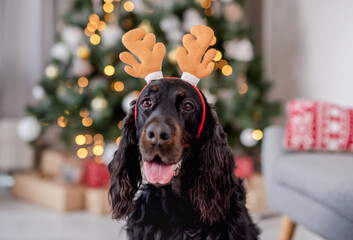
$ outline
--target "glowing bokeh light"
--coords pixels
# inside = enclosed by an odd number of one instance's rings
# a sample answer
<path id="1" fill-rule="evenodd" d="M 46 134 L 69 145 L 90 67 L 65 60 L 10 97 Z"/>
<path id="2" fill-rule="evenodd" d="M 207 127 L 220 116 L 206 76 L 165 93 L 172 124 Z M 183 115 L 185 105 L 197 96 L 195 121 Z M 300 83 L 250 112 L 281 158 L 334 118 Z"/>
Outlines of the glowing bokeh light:
<path id="1" fill-rule="evenodd" d="M 97 156 L 99 156 L 103 154 L 104 150 L 103 146 L 101 145 L 97 145 L 93 147 L 93 153 Z"/>
<path id="2" fill-rule="evenodd" d="M 222 59 L 222 53 L 219 51 L 217 51 L 215 56 L 213 60 L 214 61 L 218 62 L 218 61 Z"/>
<path id="3" fill-rule="evenodd" d="M 263 137 L 263 132 L 261 130 L 257 129 L 253 131 L 252 134 L 253 139 L 257 140 L 258 141 L 262 139 Z"/>
<path id="4" fill-rule="evenodd" d="M 111 65 L 107 65 L 104 69 L 104 73 L 108 76 L 112 76 L 115 72 L 115 68 Z"/>
<path id="5" fill-rule="evenodd" d="M 80 77 L 78 80 L 78 84 L 80 87 L 84 87 L 88 86 L 89 81 L 88 80 L 86 77 Z"/>
<path id="6" fill-rule="evenodd" d="M 57 122 L 58 126 L 63 128 L 67 126 L 68 120 L 66 117 L 62 116 L 60 116 L 57 120 Z"/>
<path id="7" fill-rule="evenodd" d="M 232 74 L 233 70 L 231 66 L 230 65 L 227 65 L 223 66 L 222 70 L 222 74 L 226 76 L 230 76 Z"/>
<path id="8" fill-rule="evenodd" d="M 90 127 L 91 126 L 93 122 L 92 118 L 88 117 L 84 117 L 82 120 L 82 122 L 83 126 L 88 127 Z"/>
<path id="9" fill-rule="evenodd" d="M 105 3 L 103 6 L 103 8 L 104 12 L 108 13 L 112 13 L 114 10 L 114 5 L 111 3 Z"/>
<path id="10" fill-rule="evenodd" d="M 75 141 L 77 145 L 82 145 L 86 143 L 86 137 L 84 135 L 80 134 L 75 137 Z"/>
<path id="11" fill-rule="evenodd" d="M 88 152 L 85 148 L 81 148 L 77 150 L 77 156 L 81 159 L 83 159 L 87 157 L 88 153 Z"/>
<path id="12" fill-rule="evenodd" d="M 90 41 L 93 45 L 98 45 L 100 43 L 101 39 L 99 35 L 97 34 L 93 34 L 92 36 L 91 34 Z"/>
<path id="13" fill-rule="evenodd" d="M 131 1 L 126 1 L 124 4 L 124 9 L 128 12 L 130 12 L 134 10 L 134 6 L 135 7 L 133 2 Z"/>
<path id="14" fill-rule="evenodd" d="M 80 110 L 80 113 L 79 113 L 82 118 L 83 116 L 83 118 L 88 116 L 89 114 L 89 113 L 88 109 L 84 108 Z"/>
<path id="15" fill-rule="evenodd" d="M 113 86 L 113 90 L 119 92 L 123 91 L 124 89 L 124 83 L 120 81 L 115 81 L 117 82 L 114 82 Z"/>

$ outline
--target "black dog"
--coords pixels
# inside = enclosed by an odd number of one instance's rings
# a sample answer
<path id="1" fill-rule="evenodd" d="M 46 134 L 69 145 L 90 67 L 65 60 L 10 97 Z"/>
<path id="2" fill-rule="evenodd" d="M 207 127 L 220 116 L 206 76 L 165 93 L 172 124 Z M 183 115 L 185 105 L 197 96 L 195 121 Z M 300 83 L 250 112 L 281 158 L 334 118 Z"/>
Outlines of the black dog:
<path id="1" fill-rule="evenodd" d="M 203 105 L 201 97 L 192 85 L 179 79 L 162 79 L 153 81 L 144 89 L 134 105 L 124 121 L 120 146 L 109 166 L 109 170 L 111 177 L 111 186 L 109 192 L 113 210 L 113 219 L 120 219 L 128 217 L 127 226 L 127 232 L 130 239 L 218 239 L 222 240 L 231 239 L 257 239 L 259 231 L 250 218 L 245 206 L 246 194 L 241 180 L 234 175 L 234 159 L 225 134 L 213 109 L 207 102 Z M 143 162 L 146 178 L 150 183 L 140 187 L 142 182 L 141 165 Z M 206 109 L 204 125 L 198 138 L 198 132 L 202 118 L 204 105 Z"/>

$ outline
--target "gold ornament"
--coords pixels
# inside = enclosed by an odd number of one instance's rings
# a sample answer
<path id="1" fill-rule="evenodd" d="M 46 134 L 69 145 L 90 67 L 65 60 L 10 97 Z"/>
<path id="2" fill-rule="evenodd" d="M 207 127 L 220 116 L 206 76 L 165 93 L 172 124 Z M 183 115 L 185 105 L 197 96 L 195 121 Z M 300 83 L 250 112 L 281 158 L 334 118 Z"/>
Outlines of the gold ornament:
<path id="1" fill-rule="evenodd" d="M 99 156 L 103 154 L 104 150 L 103 146 L 101 145 L 95 145 L 93 148 L 93 153 L 97 156 Z"/>
<path id="2" fill-rule="evenodd" d="M 262 120 L 263 119 L 263 115 L 262 112 L 258 111 L 255 111 L 253 114 L 253 119 L 258 122 Z"/>
<path id="3" fill-rule="evenodd" d="M 123 91 L 125 86 L 124 87 L 124 83 L 120 81 L 115 81 L 117 82 L 113 82 L 111 85 L 112 90 L 118 92 L 119 92 Z"/>
<path id="4" fill-rule="evenodd" d="M 99 21 L 98 26 L 98 30 L 100 31 L 104 31 L 105 30 L 107 25 L 106 24 L 104 21 Z"/>
<path id="5" fill-rule="evenodd" d="M 261 130 L 257 129 L 253 131 L 252 134 L 253 139 L 257 140 L 258 141 L 262 139 L 263 137 L 263 132 Z"/>
<path id="6" fill-rule="evenodd" d="M 86 87 L 87 85 L 88 87 L 89 82 L 87 78 L 85 77 L 80 77 L 78 80 L 78 86 L 80 86 L 82 88 Z"/>
<path id="7" fill-rule="evenodd" d="M 90 36 L 90 42 L 94 45 L 98 45 L 100 43 L 101 39 L 99 35 L 98 34 L 94 34 Z"/>
<path id="8" fill-rule="evenodd" d="M 216 44 L 217 40 L 218 39 L 214 36 L 211 43 L 210 42 L 210 46 L 212 46 Z"/>
<path id="9" fill-rule="evenodd" d="M 91 53 L 91 51 L 89 47 L 84 45 L 79 47 L 78 48 L 76 52 L 77 56 L 81 58 L 82 59 L 88 59 L 90 57 Z"/>
<path id="10" fill-rule="evenodd" d="M 91 144 L 93 140 L 92 136 L 90 134 L 86 134 L 85 137 L 86 141 L 85 144 Z"/>
<path id="11" fill-rule="evenodd" d="M 118 124 L 119 129 L 121 130 L 122 128 L 123 120 L 121 120 Z"/>
<path id="12" fill-rule="evenodd" d="M 213 60 L 214 61 L 218 62 L 219 61 L 222 59 L 222 53 L 219 51 L 217 51 L 215 56 Z"/>
<path id="13" fill-rule="evenodd" d="M 80 134 L 75 137 L 75 141 L 77 145 L 81 145 L 85 144 L 86 140 L 85 136 L 81 134 Z"/>
<path id="14" fill-rule="evenodd" d="M 115 19 L 115 15 L 112 13 L 107 13 L 104 15 L 104 19 L 108 22 L 113 22 Z"/>
<path id="15" fill-rule="evenodd" d="M 228 62 L 224 59 L 223 59 L 219 61 L 218 64 L 219 68 L 221 69 L 226 65 L 228 65 Z"/>
<path id="16" fill-rule="evenodd" d="M 83 108 L 82 110 L 81 108 L 79 115 L 80 113 L 80 116 L 84 118 L 87 117 L 88 117 L 89 113 L 88 109 Z"/>
<path id="17" fill-rule="evenodd" d="M 87 157 L 88 153 L 87 149 L 83 148 L 81 148 L 77 150 L 77 156 L 81 159 L 83 159 Z"/>
<path id="18" fill-rule="evenodd" d="M 244 68 L 243 73 L 241 73 L 238 77 L 236 82 L 239 94 L 243 95 L 247 93 L 248 89 L 247 79 L 246 76 L 246 72 Z"/>
<path id="19" fill-rule="evenodd" d="M 207 9 L 211 7 L 211 0 L 201 0 L 201 7 L 205 9 Z"/>
<path id="20" fill-rule="evenodd" d="M 115 72 L 115 68 L 111 65 L 107 65 L 104 69 L 104 73 L 108 76 L 112 76 Z"/>
<path id="21" fill-rule="evenodd" d="M 58 126 L 63 128 L 67 126 L 68 122 L 68 119 L 66 117 L 62 116 L 60 116 L 57 120 L 57 122 Z"/>
<path id="22" fill-rule="evenodd" d="M 92 13 L 89 17 L 89 21 L 92 22 L 98 22 L 100 19 L 98 15 L 93 13 L 93 15 Z"/>
<path id="23" fill-rule="evenodd" d="M 84 117 L 82 120 L 82 122 L 83 126 L 88 127 L 90 127 L 91 126 L 93 122 L 92 118 L 88 117 Z"/>
<path id="24" fill-rule="evenodd" d="M 170 63 L 175 64 L 177 63 L 176 54 L 176 49 L 171 50 L 168 54 L 168 59 Z"/>
<path id="25" fill-rule="evenodd" d="M 131 1 L 126 1 L 124 4 L 124 9 L 128 12 L 130 12 L 134 10 L 134 3 Z"/>
<path id="26" fill-rule="evenodd" d="M 144 19 L 138 27 L 141 28 L 145 29 L 147 33 L 154 33 L 154 30 L 152 26 L 150 21 L 146 19 L 145 20 Z"/>
<path id="27" fill-rule="evenodd" d="M 222 70 L 222 74 L 226 76 L 230 76 L 231 75 L 233 71 L 231 66 L 230 65 L 227 65 L 223 66 Z"/>
<path id="28" fill-rule="evenodd" d="M 104 139 L 102 134 L 95 134 L 94 139 L 95 142 L 103 141 L 103 139 Z"/>
<path id="29" fill-rule="evenodd" d="M 103 6 L 103 9 L 105 13 L 112 13 L 114 10 L 114 5 L 111 3 L 106 2 Z"/>
<path id="30" fill-rule="evenodd" d="M 212 16 L 214 12 L 214 9 L 215 8 L 211 7 L 204 10 L 205 15 L 211 17 Z"/>

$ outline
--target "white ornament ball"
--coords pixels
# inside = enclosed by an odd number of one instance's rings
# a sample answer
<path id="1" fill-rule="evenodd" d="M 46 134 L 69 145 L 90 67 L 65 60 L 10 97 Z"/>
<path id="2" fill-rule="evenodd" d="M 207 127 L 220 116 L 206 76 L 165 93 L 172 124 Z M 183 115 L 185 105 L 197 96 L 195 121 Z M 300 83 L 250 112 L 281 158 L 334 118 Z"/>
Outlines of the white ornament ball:
<path id="1" fill-rule="evenodd" d="M 115 153 L 118 148 L 118 145 L 115 143 L 110 143 L 105 145 L 104 150 L 102 157 L 103 162 L 107 165 L 108 165 L 113 158 Z"/>
<path id="2" fill-rule="evenodd" d="M 38 101 L 43 99 L 45 95 L 45 91 L 44 90 L 41 86 L 37 85 L 33 87 L 32 91 L 32 95 L 34 99 Z"/>
<path id="3" fill-rule="evenodd" d="M 251 128 L 247 128 L 243 130 L 240 135 L 240 140 L 243 145 L 247 147 L 252 147 L 256 145 L 258 141 L 254 139 L 252 135 L 254 130 L 254 129 Z"/>
<path id="4" fill-rule="evenodd" d="M 166 36 L 167 40 L 173 43 L 179 44 L 181 39 L 182 39 L 184 34 L 183 32 L 179 30 L 174 30 L 176 31 L 172 31 L 166 32 Z"/>
<path id="5" fill-rule="evenodd" d="M 103 97 L 105 96 L 98 96 L 94 98 L 91 102 L 91 106 L 93 110 L 99 112 L 107 108 L 108 104 L 108 101 Z"/>
<path id="6" fill-rule="evenodd" d="M 67 62 L 69 60 L 70 56 L 70 52 L 67 46 L 62 42 L 57 42 L 59 43 L 54 44 L 52 48 L 50 53 L 52 57 L 53 58 L 59 60 L 63 62 Z"/>
<path id="7" fill-rule="evenodd" d="M 74 75 L 79 76 L 88 76 L 93 72 L 93 68 L 90 62 L 87 60 L 76 57 L 73 62 L 73 71 Z"/>
<path id="8" fill-rule="evenodd" d="M 197 10 L 193 8 L 190 8 L 184 12 L 183 17 L 184 21 L 183 22 L 183 29 L 185 32 L 189 32 L 192 26 L 199 25 L 205 25 L 205 21 L 202 18 Z"/>
<path id="9" fill-rule="evenodd" d="M 103 47 L 108 48 L 115 47 L 120 40 L 120 39 L 123 33 L 119 26 L 115 24 L 109 24 L 106 28 L 101 34 L 101 38 Z"/>
<path id="10" fill-rule="evenodd" d="M 236 39 L 229 41 L 225 42 L 223 46 L 225 50 L 225 56 L 229 58 L 232 58 L 239 61 L 246 62 L 252 61 L 254 57 L 254 53 L 253 46 L 249 39 L 244 38 L 246 39 L 236 40 Z"/>
<path id="11" fill-rule="evenodd" d="M 83 40 L 84 39 L 83 30 L 78 27 L 69 26 L 65 26 L 61 32 L 62 38 L 64 42 L 68 47 L 71 53 L 74 54 L 75 54 L 78 47 Z"/>
<path id="12" fill-rule="evenodd" d="M 133 100 L 137 99 L 138 95 L 136 92 L 132 92 L 128 94 L 123 98 L 122 103 L 122 108 L 124 111 L 124 112 L 128 113 L 131 107 L 130 104 Z"/>
<path id="13" fill-rule="evenodd" d="M 41 131 L 41 127 L 40 123 L 36 118 L 32 116 L 27 116 L 29 117 L 22 118 L 19 122 L 17 126 L 17 132 L 19 137 L 23 140 L 29 142 L 36 140 L 39 136 Z"/>
<path id="14" fill-rule="evenodd" d="M 160 22 L 160 28 L 165 32 L 171 32 L 179 29 L 181 24 L 179 18 L 175 15 L 170 15 L 165 18 L 163 18 Z"/>
<path id="15" fill-rule="evenodd" d="M 241 20 L 243 16 L 243 10 L 241 6 L 237 3 L 235 2 L 231 2 L 233 3 L 228 3 L 224 5 L 224 14 L 225 18 L 228 22 L 233 23 L 241 21 Z"/>

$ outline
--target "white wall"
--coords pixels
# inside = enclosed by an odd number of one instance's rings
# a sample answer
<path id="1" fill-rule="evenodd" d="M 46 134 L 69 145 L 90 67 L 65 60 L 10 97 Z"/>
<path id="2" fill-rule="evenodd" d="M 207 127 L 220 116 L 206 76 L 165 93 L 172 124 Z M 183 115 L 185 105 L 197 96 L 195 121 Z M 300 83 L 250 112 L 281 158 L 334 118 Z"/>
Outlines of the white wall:
<path id="1" fill-rule="evenodd" d="M 37 84 L 43 75 L 45 66 L 50 57 L 49 52 L 54 41 L 55 31 L 55 24 L 60 17 L 70 4 L 71 0 L 30 0 L 0 0 L 0 119 L 5 118 L 16 118 L 26 115 L 25 107 L 32 99 L 31 93 L 33 86 Z"/>
<path id="2" fill-rule="evenodd" d="M 280 99 L 284 102 L 294 98 L 307 98 L 328 101 L 353 107 L 353 0 L 265 0 L 263 4 L 263 51 L 265 66 L 265 76 L 273 81 L 274 85 L 269 97 L 273 99 Z"/>

